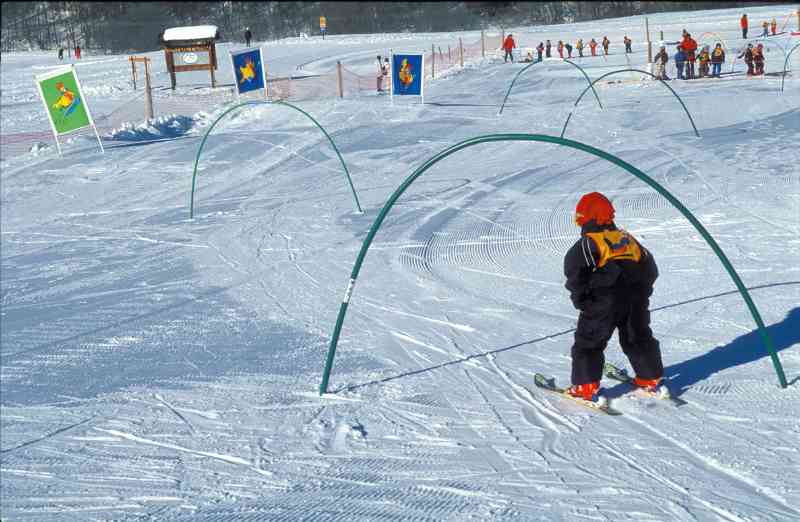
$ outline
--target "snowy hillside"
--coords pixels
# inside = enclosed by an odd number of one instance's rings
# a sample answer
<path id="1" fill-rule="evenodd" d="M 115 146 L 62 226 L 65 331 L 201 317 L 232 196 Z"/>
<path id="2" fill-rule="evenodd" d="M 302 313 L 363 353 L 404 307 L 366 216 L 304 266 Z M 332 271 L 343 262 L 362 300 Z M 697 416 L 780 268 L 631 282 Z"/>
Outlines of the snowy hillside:
<path id="1" fill-rule="evenodd" d="M 425 84 L 425 103 L 370 95 L 298 103 L 330 132 L 350 170 L 364 213 L 357 213 L 337 156 L 321 132 L 300 114 L 275 105 L 243 109 L 213 129 L 200 160 L 193 220 L 188 218 L 192 170 L 201 135 L 223 105 L 138 128 L 139 120 L 104 136 L 105 155 L 90 136 L 77 137 L 58 158 L 50 139 L 32 152 L 1 157 L 0 516 L 4 520 L 484 520 L 787 521 L 800 517 L 800 49 L 781 93 L 779 74 L 747 79 L 740 59 L 722 78 L 670 83 L 686 104 L 702 137 L 697 138 L 678 100 L 661 84 L 627 72 L 596 84 L 603 110 L 590 95 L 572 108 L 587 82 L 577 70 L 556 60 L 533 66 L 516 82 L 502 115 L 497 115 L 508 86 L 523 64 L 506 64 L 496 55 Z M 640 396 L 607 379 L 603 384 L 620 416 L 606 416 L 533 388 L 533 372 L 544 372 L 567 384 L 576 314 L 564 286 L 563 257 L 580 233 L 571 220 L 580 195 L 597 190 L 614 199 L 618 224 L 630 230 L 653 252 L 661 273 L 651 300 L 652 328 L 661 345 L 669 386 L 685 407 Z M 331 333 L 361 244 L 387 198 L 427 158 L 464 139 L 492 133 L 558 134 L 572 110 L 566 137 L 612 153 L 650 175 L 684 203 L 716 239 L 751 292 L 781 359 L 790 386 L 782 390 L 748 309 L 719 260 L 688 221 L 662 197 L 618 166 L 577 150 L 543 143 L 504 142 L 475 145 L 440 161 L 415 182 L 391 210 L 366 257 L 344 321 L 328 395 L 318 393 Z M 361 74 L 374 75 L 375 55 L 479 37 L 475 32 L 434 35 L 366 35 L 263 44 L 272 71 L 329 73 L 338 59 Z M 521 48 L 546 40 L 610 37 L 612 55 L 577 61 L 591 78 L 625 67 L 646 68 L 642 17 L 557 26 L 511 28 Z M 2 55 L 2 134 L 48 128 L 32 76 L 59 64 L 55 55 L 31 52 Z M 684 27 L 696 37 L 715 31 L 730 50 L 724 73 L 741 45 L 738 9 L 649 16 L 651 31 L 675 42 Z M 126 56 L 85 57 L 76 67 L 93 110 L 99 114 L 129 97 L 130 65 Z M 767 39 L 766 71 L 776 73 L 799 38 L 786 34 Z M 794 6 L 747 8 L 752 23 L 785 16 Z M 605 354 L 610 362 L 628 366 L 614 336 Z M 633 55 L 623 54 L 624 34 L 634 38 Z M 233 82 L 228 65 L 222 65 L 220 82 Z M 163 56 L 153 52 L 154 70 L 163 72 Z M 207 86 L 207 75 L 196 74 L 196 86 Z"/>

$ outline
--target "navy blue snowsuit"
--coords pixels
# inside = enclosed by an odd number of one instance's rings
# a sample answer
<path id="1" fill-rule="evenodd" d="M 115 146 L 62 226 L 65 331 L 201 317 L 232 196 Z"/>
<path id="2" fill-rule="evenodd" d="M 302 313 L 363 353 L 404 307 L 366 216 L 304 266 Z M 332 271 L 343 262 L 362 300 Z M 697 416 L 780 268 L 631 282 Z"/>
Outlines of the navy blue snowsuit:
<path id="1" fill-rule="evenodd" d="M 575 308 L 580 311 L 572 352 L 572 384 L 577 385 L 601 380 L 604 361 L 604 350 L 615 329 L 618 330 L 620 344 L 638 377 L 645 379 L 657 379 L 663 375 L 663 366 L 659 343 L 653 336 L 650 326 L 649 298 L 653 291 L 653 285 L 658 276 L 658 269 L 652 254 L 629 234 L 629 238 L 637 244 L 641 253 L 640 261 L 609 259 L 603 266 L 599 266 L 602 254 L 595 241 L 586 234 L 611 230 L 618 230 L 614 224 L 598 225 L 591 220 L 582 227 L 581 237 L 566 254 L 564 262 L 566 285 Z"/>

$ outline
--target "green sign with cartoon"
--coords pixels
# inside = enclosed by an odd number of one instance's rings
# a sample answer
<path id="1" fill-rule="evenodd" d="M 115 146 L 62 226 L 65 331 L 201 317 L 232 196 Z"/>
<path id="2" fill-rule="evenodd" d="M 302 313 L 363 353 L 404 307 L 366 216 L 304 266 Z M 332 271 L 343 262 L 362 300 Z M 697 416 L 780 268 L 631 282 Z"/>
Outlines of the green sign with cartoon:
<path id="1" fill-rule="evenodd" d="M 63 70 L 37 77 L 36 81 L 43 101 L 47 111 L 55 134 L 62 135 L 92 125 L 92 120 L 84 97 L 74 69 Z"/>

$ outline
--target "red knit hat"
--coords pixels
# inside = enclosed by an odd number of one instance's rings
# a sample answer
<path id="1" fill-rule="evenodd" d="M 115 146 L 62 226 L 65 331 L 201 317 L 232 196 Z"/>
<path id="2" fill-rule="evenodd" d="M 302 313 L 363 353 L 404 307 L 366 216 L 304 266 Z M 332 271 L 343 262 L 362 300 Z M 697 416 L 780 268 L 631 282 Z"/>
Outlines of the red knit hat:
<path id="1" fill-rule="evenodd" d="M 583 196 L 579 201 L 576 207 L 575 222 L 578 226 L 582 226 L 593 219 L 599 225 L 612 224 L 614 219 L 615 213 L 613 205 L 604 195 L 598 192 L 593 192 Z"/>

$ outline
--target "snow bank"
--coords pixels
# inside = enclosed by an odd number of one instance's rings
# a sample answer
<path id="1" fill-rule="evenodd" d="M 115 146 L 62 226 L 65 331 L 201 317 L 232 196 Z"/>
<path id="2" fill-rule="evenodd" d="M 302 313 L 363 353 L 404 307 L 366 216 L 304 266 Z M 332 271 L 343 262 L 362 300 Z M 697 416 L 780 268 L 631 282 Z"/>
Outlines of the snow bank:
<path id="1" fill-rule="evenodd" d="M 120 127 L 115 129 L 110 132 L 108 138 L 112 140 L 123 141 L 147 141 L 157 139 L 175 138 L 185 135 L 195 124 L 195 119 L 189 117 L 172 114 L 152 119 L 150 119 L 137 125 L 127 122 L 123 123 Z"/>
<path id="2" fill-rule="evenodd" d="M 165 30 L 163 37 L 164 42 L 197 39 L 215 39 L 218 32 L 217 26 L 211 25 L 205 25 L 201 26 L 191 26 L 170 28 Z"/>

